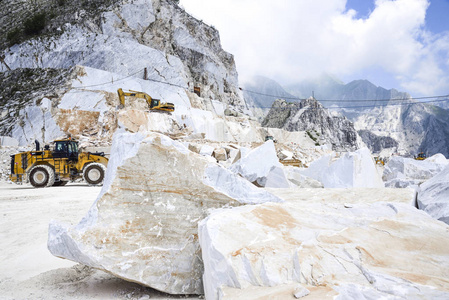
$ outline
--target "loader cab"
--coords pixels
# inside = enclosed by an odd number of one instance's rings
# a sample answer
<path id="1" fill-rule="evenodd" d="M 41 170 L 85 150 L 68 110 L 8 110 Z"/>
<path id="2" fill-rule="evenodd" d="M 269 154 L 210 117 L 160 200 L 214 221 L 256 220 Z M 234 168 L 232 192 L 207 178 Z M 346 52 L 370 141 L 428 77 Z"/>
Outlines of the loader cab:
<path id="1" fill-rule="evenodd" d="M 53 157 L 56 158 L 67 158 L 70 160 L 78 160 L 78 156 L 79 152 L 78 147 L 78 142 L 71 140 L 62 140 L 58 141 L 55 141 L 55 145 L 53 153 Z"/>

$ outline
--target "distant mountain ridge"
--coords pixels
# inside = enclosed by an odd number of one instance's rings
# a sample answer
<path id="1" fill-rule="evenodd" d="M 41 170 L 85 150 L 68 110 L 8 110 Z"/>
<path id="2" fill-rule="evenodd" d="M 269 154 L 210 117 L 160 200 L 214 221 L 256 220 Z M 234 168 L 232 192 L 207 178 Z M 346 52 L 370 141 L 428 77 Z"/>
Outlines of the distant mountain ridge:
<path id="1" fill-rule="evenodd" d="M 322 75 L 320 78 L 312 80 L 305 80 L 295 84 L 291 84 L 284 87 L 274 80 L 261 76 L 257 76 L 251 81 L 244 84 L 244 98 L 252 109 L 260 119 L 264 119 L 260 115 L 260 109 L 265 114 L 277 98 L 289 100 L 291 102 L 300 101 L 300 99 L 306 99 L 312 96 L 319 101 L 325 107 L 341 107 L 346 108 L 357 107 L 356 111 L 366 110 L 373 106 L 383 105 L 389 102 L 378 100 L 395 99 L 410 99 L 411 97 L 408 93 L 400 92 L 395 89 L 388 90 L 382 87 L 377 86 L 367 80 L 355 80 L 345 84 L 337 79 L 328 75 Z M 350 119 L 354 119 L 354 114 L 347 109 L 343 113 Z"/>
<path id="2" fill-rule="evenodd" d="M 449 111 L 443 108 L 413 100 L 407 92 L 400 92 L 395 89 L 388 90 L 375 85 L 367 80 L 356 80 L 345 84 L 329 76 L 324 76 L 322 80 L 311 80 L 283 87 L 274 81 L 266 80 L 262 90 L 253 85 L 251 89 L 257 92 L 263 91 L 267 94 L 273 92 L 273 95 L 289 95 L 288 98 L 304 98 L 309 96 L 313 93 L 315 97 L 322 106 L 330 108 L 341 107 L 338 111 L 354 122 L 355 129 L 360 133 L 363 140 L 373 152 L 378 153 L 387 148 L 393 149 L 405 155 L 412 156 L 419 152 L 424 152 L 429 156 L 440 152 L 449 158 Z M 266 95 L 262 100 L 257 99 L 257 94 L 253 94 L 251 101 L 255 103 L 263 102 L 265 106 L 270 102 L 274 102 L 276 97 L 272 97 L 271 101 Z M 273 114 L 268 114 L 264 122 L 268 126 L 273 125 L 280 126 L 267 120 L 273 117 Z M 394 101 L 394 106 L 390 100 L 403 100 L 401 102 Z M 331 100 L 347 100 L 348 102 L 340 102 Z M 281 91 L 283 94 L 274 94 L 275 91 Z M 320 99 L 327 100 L 320 103 Z M 288 102 L 295 103 L 295 99 Z M 244 94 L 246 100 L 248 94 Z"/>

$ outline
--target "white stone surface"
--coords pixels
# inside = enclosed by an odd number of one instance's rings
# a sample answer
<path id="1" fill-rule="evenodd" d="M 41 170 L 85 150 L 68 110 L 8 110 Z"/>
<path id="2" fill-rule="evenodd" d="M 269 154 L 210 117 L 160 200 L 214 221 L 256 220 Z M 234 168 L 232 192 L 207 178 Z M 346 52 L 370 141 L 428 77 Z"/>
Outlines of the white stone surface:
<path id="1" fill-rule="evenodd" d="M 233 172 L 242 176 L 251 182 L 255 182 L 261 186 L 265 186 L 269 172 L 275 167 L 282 167 L 282 166 L 278 159 L 274 145 L 273 141 L 269 140 L 260 146 L 252 150 L 242 157 L 235 163 L 228 168 Z"/>
<path id="2" fill-rule="evenodd" d="M 441 154 L 435 154 L 435 155 L 426 159 L 421 161 L 410 158 L 395 156 L 390 159 L 385 167 L 383 174 L 383 179 L 387 187 L 395 187 L 400 188 L 408 186 L 416 186 L 425 181 L 431 178 L 444 169 L 448 164 L 447 159 Z"/>
<path id="3" fill-rule="evenodd" d="M 408 204 L 413 190 L 383 189 L 312 189 L 311 197 L 303 196 L 303 189 L 296 190 L 296 195 L 303 198 L 296 201 L 291 189 L 270 191 L 284 191 L 290 201 L 282 203 L 267 203 L 258 205 L 216 210 L 199 224 L 200 243 L 205 264 L 204 280 L 206 299 L 232 299 L 236 295 L 248 299 L 260 299 L 254 296 L 254 288 L 265 288 L 266 293 L 274 299 L 291 299 L 299 286 L 309 289 L 311 299 L 443 299 L 449 297 L 449 245 L 448 226 L 433 219 L 423 212 Z M 389 190 L 394 202 L 385 202 Z M 289 296 L 282 287 L 289 287 Z"/>
<path id="4" fill-rule="evenodd" d="M 19 122 L 15 124 L 12 130 L 12 137 L 18 141 L 20 146 L 24 146 L 32 144 L 36 140 L 42 143 L 48 142 L 63 136 L 65 136 L 65 134 L 56 123 L 51 111 L 47 109 L 47 102 L 43 101 L 39 106 L 35 102 L 19 111 L 19 115 L 24 119 L 23 127 Z"/>
<path id="5" fill-rule="evenodd" d="M 314 179 L 301 174 L 301 169 L 297 167 L 285 166 L 284 167 L 284 171 L 290 183 L 291 188 L 292 187 L 311 188 L 323 188 L 323 184 L 317 180 Z"/>
<path id="6" fill-rule="evenodd" d="M 214 151 L 214 147 L 207 145 L 203 145 L 201 148 L 200 153 L 198 154 L 205 156 L 210 156 L 208 157 L 212 156 L 212 155 Z"/>
<path id="7" fill-rule="evenodd" d="M 277 153 L 280 160 L 291 159 L 292 159 L 294 155 L 293 152 L 285 150 L 282 150 Z"/>
<path id="8" fill-rule="evenodd" d="M 418 207 L 426 212 L 431 216 L 436 219 L 449 224 L 449 165 L 439 173 L 419 186 L 417 201 L 418 203 Z"/>
<path id="9" fill-rule="evenodd" d="M 265 187 L 270 188 L 288 188 L 291 186 L 288 180 L 283 168 L 281 167 L 276 166 L 271 169 L 266 178 L 266 180 Z"/>
<path id="10" fill-rule="evenodd" d="M 183 144 L 172 140 L 166 136 L 155 133 L 141 134 L 119 133 L 115 135 L 104 185 L 99 196 L 87 214 L 78 225 L 71 227 L 55 222 L 50 223 L 48 246 L 53 255 L 82 263 L 108 272 L 126 280 L 140 283 L 172 294 L 197 294 L 203 291 L 201 276 L 203 268 L 197 234 L 197 222 L 207 216 L 208 209 L 245 204 L 255 204 L 267 201 L 283 201 L 277 197 L 253 185 L 244 179 L 215 163 L 211 163 L 205 158 L 188 150 Z"/>
<path id="11" fill-rule="evenodd" d="M 302 174 L 317 180 L 321 182 L 325 188 L 340 188 L 363 187 L 379 188 L 384 186 L 382 181 L 381 176 L 378 172 L 369 150 L 365 147 L 354 152 L 344 153 L 338 158 L 335 153 L 324 156 L 310 164 L 310 166 L 306 169 L 302 169 Z"/>
<path id="12" fill-rule="evenodd" d="M 232 164 L 236 163 L 239 160 L 247 155 L 247 154 L 252 150 L 246 147 L 239 147 L 238 152 L 237 152 L 232 160 Z"/>
<path id="13" fill-rule="evenodd" d="M 19 146 L 19 142 L 15 139 L 7 136 L 0 136 L 0 146 L 4 146 L 2 147 L 9 146 L 15 147 Z"/>

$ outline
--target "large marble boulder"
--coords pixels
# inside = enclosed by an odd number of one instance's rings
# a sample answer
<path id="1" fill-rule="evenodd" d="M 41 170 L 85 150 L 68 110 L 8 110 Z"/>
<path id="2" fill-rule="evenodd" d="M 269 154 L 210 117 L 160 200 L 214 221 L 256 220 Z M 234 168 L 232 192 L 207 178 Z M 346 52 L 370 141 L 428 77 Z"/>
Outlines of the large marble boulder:
<path id="1" fill-rule="evenodd" d="M 265 186 L 267 179 L 268 175 L 275 167 L 282 168 L 282 164 L 279 162 L 273 140 L 269 140 L 260 146 L 250 151 L 228 168 L 234 173 L 239 174 L 243 177 L 259 186 Z"/>
<path id="2" fill-rule="evenodd" d="M 205 266 L 204 279 L 206 299 L 261 299 L 261 294 L 270 295 L 271 299 L 294 299 L 294 295 L 298 296 L 309 294 L 306 299 L 447 299 L 449 295 L 449 226 L 435 220 L 409 204 L 415 193 L 406 188 L 392 193 L 397 197 L 390 202 L 384 202 L 387 189 L 366 189 L 352 189 L 349 194 L 347 189 L 310 189 L 314 192 L 321 192 L 313 200 L 294 200 L 294 192 L 290 189 L 288 195 L 289 201 L 282 203 L 271 203 L 227 209 L 218 209 L 199 224 L 199 234 Z M 297 189 L 295 194 L 303 198 L 303 189 Z"/>
<path id="3" fill-rule="evenodd" d="M 420 185 L 417 199 L 418 207 L 426 212 L 434 218 L 449 224 L 449 167 L 447 167 L 439 173 L 427 181 Z"/>
<path id="4" fill-rule="evenodd" d="M 92 267 L 104 270 L 126 280 L 140 283 L 158 290 L 174 294 L 203 294 L 202 276 L 203 268 L 200 246 L 198 240 L 198 222 L 207 216 L 209 209 L 260 203 L 267 201 L 282 201 L 281 199 L 257 187 L 223 167 L 198 154 L 191 152 L 182 144 L 160 134 L 154 133 L 140 134 L 121 133 L 115 135 L 104 186 L 99 196 L 87 214 L 78 225 L 70 227 L 53 221 L 49 228 L 48 248 L 53 255 L 79 262 Z"/>
<path id="5" fill-rule="evenodd" d="M 302 174 L 312 178 L 321 182 L 325 188 L 351 188 L 356 187 L 375 188 L 384 187 L 381 176 L 378 172 L 370 152 L 366 147 L 353 152 L 345 153 L 339 157 L 334 153 L 324 156 L 310 164 L 309 168 L 302 170 Z"/>

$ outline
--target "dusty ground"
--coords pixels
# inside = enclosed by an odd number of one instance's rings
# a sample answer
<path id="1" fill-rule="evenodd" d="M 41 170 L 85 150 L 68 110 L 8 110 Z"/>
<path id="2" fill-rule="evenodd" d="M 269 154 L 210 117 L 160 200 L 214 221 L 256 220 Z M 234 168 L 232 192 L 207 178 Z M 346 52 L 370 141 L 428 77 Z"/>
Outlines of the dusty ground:
<path id="1" fill-rule="evenodd" d="M 28 185 L 16 185 L 0 181 L 0 299 L 128 299 L 199 299 L 199 296 L 175 296 L 162 293 L 155 290 L 122 280 L 103 272 L 69 261 L 52 256 L 47 249 L 47 242 L 48 224 L 52 219 L 71 224 L 77 224 L 88 210 L 96 198 L 101 188 L 88 186 L 84 184 L 69 184 L 63 187 L 56 187 L 40 189 L 35 189 Z"/>

